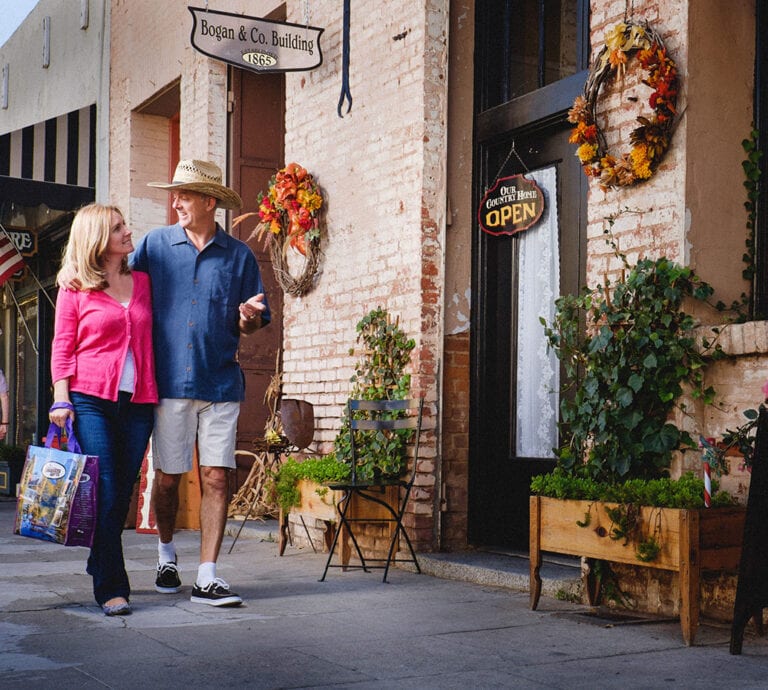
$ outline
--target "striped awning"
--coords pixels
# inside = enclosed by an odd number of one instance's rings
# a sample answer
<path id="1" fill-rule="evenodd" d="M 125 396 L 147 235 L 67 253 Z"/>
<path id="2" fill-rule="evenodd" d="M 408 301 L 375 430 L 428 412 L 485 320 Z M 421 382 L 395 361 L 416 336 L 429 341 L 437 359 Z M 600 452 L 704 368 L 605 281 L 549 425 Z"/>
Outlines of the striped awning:
<path id="1" fill-rule="evenodd" d="M 96 120 L 96 106 L 92 105 L 0 136 L 0 176 L 88 188 L 95 188 Z"/>

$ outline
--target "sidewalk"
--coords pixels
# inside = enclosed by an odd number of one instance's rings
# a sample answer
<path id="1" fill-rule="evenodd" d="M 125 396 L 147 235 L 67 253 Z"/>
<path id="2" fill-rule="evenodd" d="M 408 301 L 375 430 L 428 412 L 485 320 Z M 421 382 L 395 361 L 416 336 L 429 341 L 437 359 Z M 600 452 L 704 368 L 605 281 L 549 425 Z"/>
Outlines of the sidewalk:
<path id="1" fill-rule="evenodd" d="M 421 559 L 425 572 L 476 579 L 469 582 L 395 569 L 388 584 L 381 583 L 381 572 L 331 570 L 325 582 L 318 582 L 326 556 L 288 546 L 283 557 L 277 555 L 275 523 L 248 523 L 231 554 L 227 554 L 238 522 L 232 524 L 224 541 L 218 571 L 246 601 L 242 608 L 220 609 L 190 603 L 189 594 L 195 572 L 199 533 L 181 530 L 176 538 L 184 587 L 180 594 L 162 595 L 153 591 L 157 539 L 130 531 L 123 538 L 133 588 L 133 616 L 106 618 L 92 599 L 84 549 L 62 547 L 12 535 L 14 500 L 0 497 L 0 688 L 42 687 L 47 688 L 354 688 L 633 688 L 682 687 L 765 688 L 768 683 L 768 640 L 755 637 L 749 625 L 741 657 L 728 654 L 729 626 L 704 624 L 699 627 L 696 647 L 684 647 L 678 621 L 657 620 L 628 623 L 599 617 L 591 609 L 543 596 L 538 611 L 528 609 L 527 576 L 522 589 L 517 588 L 528 562 L 496 556 L 491 567 L 466 556 L 424 555 Z M 551 565 L 543 575 L 556 588 L 561 573 Z"/>

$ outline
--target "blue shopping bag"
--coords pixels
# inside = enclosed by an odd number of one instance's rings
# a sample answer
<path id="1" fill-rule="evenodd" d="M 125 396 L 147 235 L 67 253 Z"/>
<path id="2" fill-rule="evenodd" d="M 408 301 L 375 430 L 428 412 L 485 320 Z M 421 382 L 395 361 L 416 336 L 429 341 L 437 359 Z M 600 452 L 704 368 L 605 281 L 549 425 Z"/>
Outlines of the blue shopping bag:
<path id="1" fill-rule="evenodd" d="M 82 453 L 73 431 L 72 420 L 68 418 L 66 428 L 66 443 L 68 450 L 52 447 L 57 439 L 61 446 L 61 429 L 52 423 L 43 446 L 29 446 L 20 484 L 14 531 L 19 535 L 71 546 L 91 547 L 96 526 L 98 491 L 98 458 Z"/>

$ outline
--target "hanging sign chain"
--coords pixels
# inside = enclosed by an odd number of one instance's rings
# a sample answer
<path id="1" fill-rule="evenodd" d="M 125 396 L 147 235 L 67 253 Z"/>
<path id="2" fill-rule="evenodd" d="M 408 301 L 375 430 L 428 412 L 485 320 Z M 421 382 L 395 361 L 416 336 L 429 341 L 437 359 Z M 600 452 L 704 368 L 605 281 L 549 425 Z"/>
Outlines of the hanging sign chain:
<path id="1" fill-rule="evenodd" d="M 530 171 L 516 150 L 515 140 L 513 138 L 510 149 L 507 155 L 496 174 L 493 178 L 490 184 L 485 186 L 484 193 L 494 186 L 497 181 L 500 177 L 506 165 L 514 153 L 514 155 L 524 170 L 527 175 Z"/>

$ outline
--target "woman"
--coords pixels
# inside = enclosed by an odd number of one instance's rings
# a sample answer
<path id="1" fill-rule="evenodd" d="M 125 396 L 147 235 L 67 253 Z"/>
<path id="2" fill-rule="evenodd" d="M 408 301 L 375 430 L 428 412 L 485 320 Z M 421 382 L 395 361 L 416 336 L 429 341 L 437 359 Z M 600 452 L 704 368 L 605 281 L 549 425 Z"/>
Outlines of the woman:
<path id="1" fill-rule="evenodd" d="M 55 400 L 48 416 L 52 422 L 63 428 L 68 417 L 72 417 L 76 436 L 84 453 L 99 456 L 98 520 L 94 539 L 86 571 L 92 576 L 95 599 L 107 616 L 130 614 L 130 587 L 124 563 L 121 535 L 131 497 L 153 426 L 154 405 L 158 399 L 154 373 L 150 280 L 148 274 L 129 270 L 127 258 L 133 247 L 130 232 L 118 208 L 94 203 L 80 209 L 73 221 L 59 276 L 68 285 L 77 285 L 78 289 L 60 289 L 57 298 L 51 368 Z"/>

